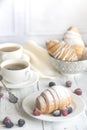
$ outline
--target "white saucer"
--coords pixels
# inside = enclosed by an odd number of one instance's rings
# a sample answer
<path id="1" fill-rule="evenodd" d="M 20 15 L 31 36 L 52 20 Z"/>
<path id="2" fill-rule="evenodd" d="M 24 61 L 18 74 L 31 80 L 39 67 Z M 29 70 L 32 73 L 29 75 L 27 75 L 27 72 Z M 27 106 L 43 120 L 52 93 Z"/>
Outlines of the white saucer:
<path id="1" fill-rule="evenodd" d="M 12 83 L 11 83 L 7 81 L 4 79 L 3 80 L 3 81 L 7 87 L 7 88 L 16 89 L 21 88 L 28 87 L 35 84 L 39 79 L 39 75 L 35 72 L 31 70 L 31 78 L 30 76 L 29 80 L 19 83 L 14 83 L 16 84 Z"/>
<path id="2" fill-rule="evenodd" d="M 26 54 L 23 53 L 21 59 L 22 59 L 28 62 L 30 61 L 30 57 Z"/>
<path id="3" fill-rule="evenodd" d="M 20 59 L 24 60 L 28 62 L 30 61 L 30 57 L 28 55 L 23 53 Z M 8 58 L 7 57 L 3 57 L 3 61 L 2 59 L 0 59 L 0 63 L 6 60 L 8 60 Z M 18 59 L 20 58 L 16 58 L 12 57 L 14 58 L 10 57 L 9 59 Z"/>
<path id="4" fill-rule="evenodd" d="M 41 92 L 37 92 L 35 93 L 34 93 L 30 95 L 23 100 L 22 106 L 25 112 L 30 116 L 37 119 L 47 121 L 48 121 L 52 122 L 50 121 L 55 122 L 60 122 L 65 123 L 63 122 L 68 122 L 75 119 L 77 117 L 83 112 L 85 108 L 85 104 L 81 97 L 77 96 L 78 95 L 73 94 L 73 100 L 71 105 L 73 106 L 73 112 L 64 117 L 65 116 L 55 117 L 51 114 L 42 114 L 39 116 L 35 116 L 33 115 L 33 111 L 35 107 L 35 103 L 36 97 L 40 95 Z"/>

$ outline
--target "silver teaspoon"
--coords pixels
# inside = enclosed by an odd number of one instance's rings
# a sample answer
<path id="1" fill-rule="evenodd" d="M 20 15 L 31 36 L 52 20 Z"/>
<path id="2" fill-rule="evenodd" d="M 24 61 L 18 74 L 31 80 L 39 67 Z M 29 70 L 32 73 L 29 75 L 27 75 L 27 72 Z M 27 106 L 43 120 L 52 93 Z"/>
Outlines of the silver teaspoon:
<path id="1" fill-rule="evenodd" d="M 4 76 L 0 75 L 0 80 L 3 86 L 8 93 L 9 97 L 9 101 L 12 103 L 17 103 L 18 99 L 18 97 L 17 97 L 12 93 L 10 91 L 6 86 L 3 81 L 3 77 Z"/>

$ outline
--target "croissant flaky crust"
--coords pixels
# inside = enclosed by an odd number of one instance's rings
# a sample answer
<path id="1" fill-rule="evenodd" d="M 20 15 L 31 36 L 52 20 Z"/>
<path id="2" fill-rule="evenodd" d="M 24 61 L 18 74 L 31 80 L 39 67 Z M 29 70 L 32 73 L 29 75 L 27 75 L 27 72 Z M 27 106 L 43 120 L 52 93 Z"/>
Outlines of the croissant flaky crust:
<path id="1" fill-rule="evenodd" d="M 50 54 L 57 59 L 61 60 L 70 61 L 74 61 L 78 60 L 78 59 L 77 55 L 75 51 L 72 47 L 72 46 L 65 43 L 64 41 L 60 42 L 57 40 L 50 40 L 46 42 L 46 48 L 49 54 Z"/>
<path id="2" fill-rule="evenodd" d="M 49 88 L 43 91 L 40 95 L 40 97 L 39 95 L 36 99 L 36 106 L 42 113 L 47 114 L 53 112 L 55 110 L 60 109 L 71 104 L 72 100 L 72 95 L 70 91 L 66 88 L 62 86 L 55 86 L 51 88 Z"/>

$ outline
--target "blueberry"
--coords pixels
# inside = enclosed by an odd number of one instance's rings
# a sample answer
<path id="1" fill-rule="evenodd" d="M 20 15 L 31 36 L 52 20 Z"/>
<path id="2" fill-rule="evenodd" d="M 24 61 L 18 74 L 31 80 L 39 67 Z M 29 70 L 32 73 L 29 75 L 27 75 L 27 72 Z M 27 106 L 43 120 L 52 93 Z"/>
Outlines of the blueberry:
<path id="1" fill-rule="evenodd" d="M 68 114 L 72 113 L 73 110 L 71 106 L 67 106 L 68 112 Z"/>
<path id="2" fill-rule="evenodd" d="M 12 128 L 14 126 L 13 122 L 6 122 L 5 125 L 6 128 Z"/>
<path id="3" fill-rule="evenodd" d="M 56 110 L 52 113 L 53 115 L 54 116 L 61 116 L 61 114 L 60 110 Z"/>
<path id="4" fill-rule="evenodd" d="M 21 127 L 25 124 L 25 120 L 23 119 L 19 119 L 18 122 L 18 126 Z"/>
<path id="5" fill-rule="evenodd" d="M 49 82 L 49 87 L 51 87 L 57 84 L 54 83 L 56 82 Z"/>

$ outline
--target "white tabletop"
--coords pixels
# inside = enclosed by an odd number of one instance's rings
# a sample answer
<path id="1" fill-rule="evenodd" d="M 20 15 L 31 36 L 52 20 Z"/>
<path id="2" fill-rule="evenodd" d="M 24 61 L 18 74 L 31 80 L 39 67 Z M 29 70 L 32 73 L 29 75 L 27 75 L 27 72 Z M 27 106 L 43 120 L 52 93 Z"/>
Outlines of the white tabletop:
<path id="1" fill-rule="evenodd" d="M 67 122 L 60 123 L 58 122 L 49 122 L 35 119 L 31 117 L 27 114 L 25 112 L 22 107 L 22 102 L 25 97 L 31 95 L 29 94 L 36 92 L 34 91 L 39 91 L 43 89 L 47 88 L 50 81 L 54 81 L 57 85 L 65 85 L 65 82 L 69 80 L 72 81 L 72 87 L 70 88 L 72 91 L 76 88 L 81 88 L 83 93 L 82 94 L 82 100 L 83 98 L 85 102 L 87 105 L 87 74 L 86 72 L 82 74 L 70 75 L 58 75 L 60 76 L 53 78 L 55 79 L 40 79 L 39 82 L 32 85 L 31 86 L 27 84 L 27 87 L 15 89 L 11 89 L 12 92 L 19 98 L 18 103 L 14 104 L 10 103 L 7 98 L 7 94 L 5 90 L 3 89 L 0 90 L 0 91 L 4 93 L 4 96 L 0 102 L 0 130 L 4 130 L 8 129 L 4 127 L 2 123 L 3 118 L 7 116 L 9 116 L 14 123 L 15 123 L 14 127 L 10 128 L 13 130 L 46 130 L 79 130 L 87 130 L 87 117 L 85 113 L 85 111 L 77 118 L 72 121 L 70 120 Z M 19 119 L 21 118 L 25 119 L 26 123 L 23 127 L 20 128 L 16 125 L 18 120 Z"/>

